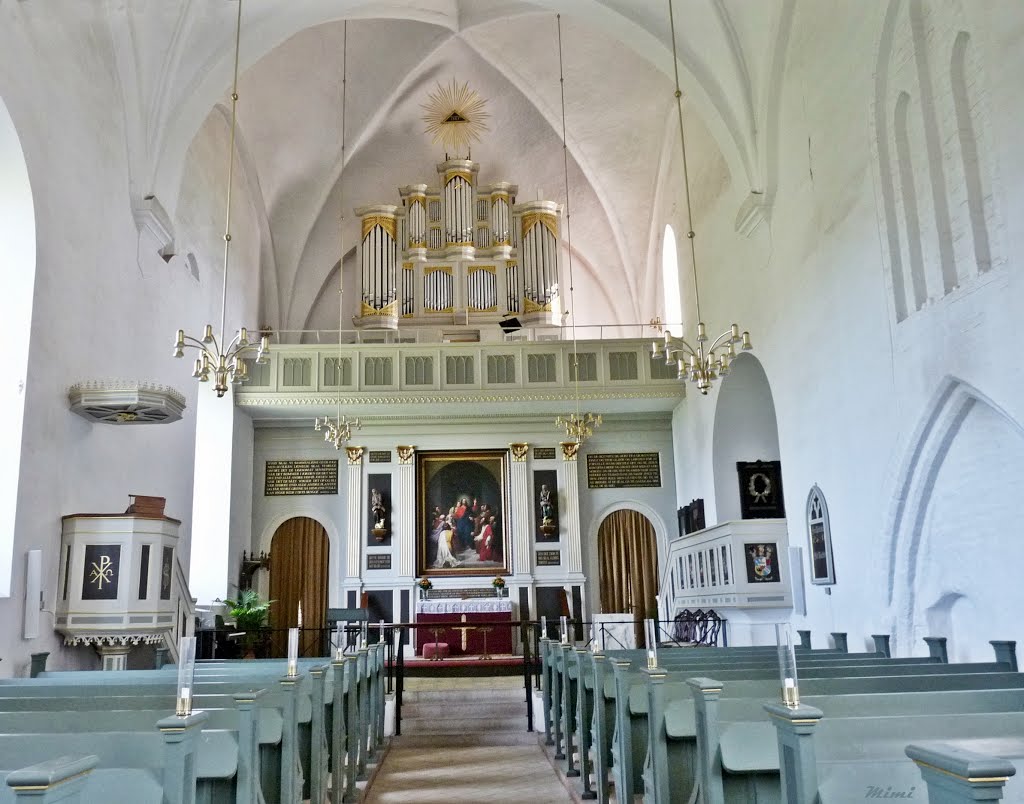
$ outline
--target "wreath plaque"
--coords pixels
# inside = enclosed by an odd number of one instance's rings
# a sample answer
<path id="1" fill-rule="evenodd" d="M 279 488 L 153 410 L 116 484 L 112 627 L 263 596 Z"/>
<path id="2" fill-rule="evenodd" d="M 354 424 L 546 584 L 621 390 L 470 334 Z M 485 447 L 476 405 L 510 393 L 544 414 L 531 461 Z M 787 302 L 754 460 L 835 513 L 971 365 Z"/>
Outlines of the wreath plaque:
<path id="1" fill-rule="evenodd" d="M 741 509 L 742 519 L 767 518 L 784 518 L 785 514 L 782 487 L 780 461 L 756 461 L 752 462 L 737 462 Z"/>

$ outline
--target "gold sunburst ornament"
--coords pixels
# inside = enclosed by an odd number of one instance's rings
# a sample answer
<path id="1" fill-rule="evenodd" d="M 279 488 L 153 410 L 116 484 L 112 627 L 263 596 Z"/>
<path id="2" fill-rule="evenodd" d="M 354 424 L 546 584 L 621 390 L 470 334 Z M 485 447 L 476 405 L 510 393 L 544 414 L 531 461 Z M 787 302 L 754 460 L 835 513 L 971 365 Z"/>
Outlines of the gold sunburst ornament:
<path id="1" fill-rule="evenodd" d="M 437 85 L 437 90 L 429 95 L 428 102 L 422 106 L 425 112 L 422 119 L 427 124 L 426 133 L 432 135 L 434 143 L 442 144 L 447 154 L 461 156 L 463 152 L 468 156 L 471 144 L 480 140 L 481 136 L 488 128 L 486 121 L 489 115 L 484 109 L 487 101 L 474 90 L 470 89 L 468 83 L 459 84 L 453 80 L 449 86 Z"/>

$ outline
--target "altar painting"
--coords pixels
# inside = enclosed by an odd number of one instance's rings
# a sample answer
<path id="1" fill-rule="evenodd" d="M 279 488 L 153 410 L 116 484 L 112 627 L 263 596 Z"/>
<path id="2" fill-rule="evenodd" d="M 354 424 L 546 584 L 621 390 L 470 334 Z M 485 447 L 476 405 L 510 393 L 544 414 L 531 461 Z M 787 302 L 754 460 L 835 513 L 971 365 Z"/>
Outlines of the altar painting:
<path id="1" fill-rule="evenodd" d="M 417 452 L 418 503 L 417 508 L 418 537 L 417 570 L 419 575 L 498 575 L 507 573 L 506 526 L 506 451 L 491 450 L 459 452 Z"/>

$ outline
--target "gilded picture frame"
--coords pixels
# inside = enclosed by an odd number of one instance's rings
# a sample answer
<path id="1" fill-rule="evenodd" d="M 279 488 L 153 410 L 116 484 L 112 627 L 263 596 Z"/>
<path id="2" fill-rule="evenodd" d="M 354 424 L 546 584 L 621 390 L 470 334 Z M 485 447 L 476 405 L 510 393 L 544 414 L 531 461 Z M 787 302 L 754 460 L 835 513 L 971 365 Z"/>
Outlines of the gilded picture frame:
<path id="1" fill-rule="evenodd" d="M 470 451 L 424 451 L 416 453 L 417 513 L 417 572 L 419 576 L 492 576 L 509 574 L 509 543 L 507 522 L 508 450 L 474 450 Z"/>

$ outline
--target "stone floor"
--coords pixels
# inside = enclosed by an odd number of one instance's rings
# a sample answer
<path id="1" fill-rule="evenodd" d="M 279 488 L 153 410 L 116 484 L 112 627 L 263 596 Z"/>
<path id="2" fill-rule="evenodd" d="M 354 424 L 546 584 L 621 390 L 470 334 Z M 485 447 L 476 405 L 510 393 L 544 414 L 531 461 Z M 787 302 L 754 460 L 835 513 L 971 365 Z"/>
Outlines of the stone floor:
<path id="1" fill-rule="evenodd" d="M 362 799 L 371 804 L 407 803 L 444 804 L 451 802 L 530 802 L 536 804 L 573 801 L 572 797 L 542 749 L 535 733 L 526 731 L 524 692 L 521 679 L 496 677 L 464 679 L 408 679 L 403 700 L 402 736 L 393 738 L 390 747 Z"/>

